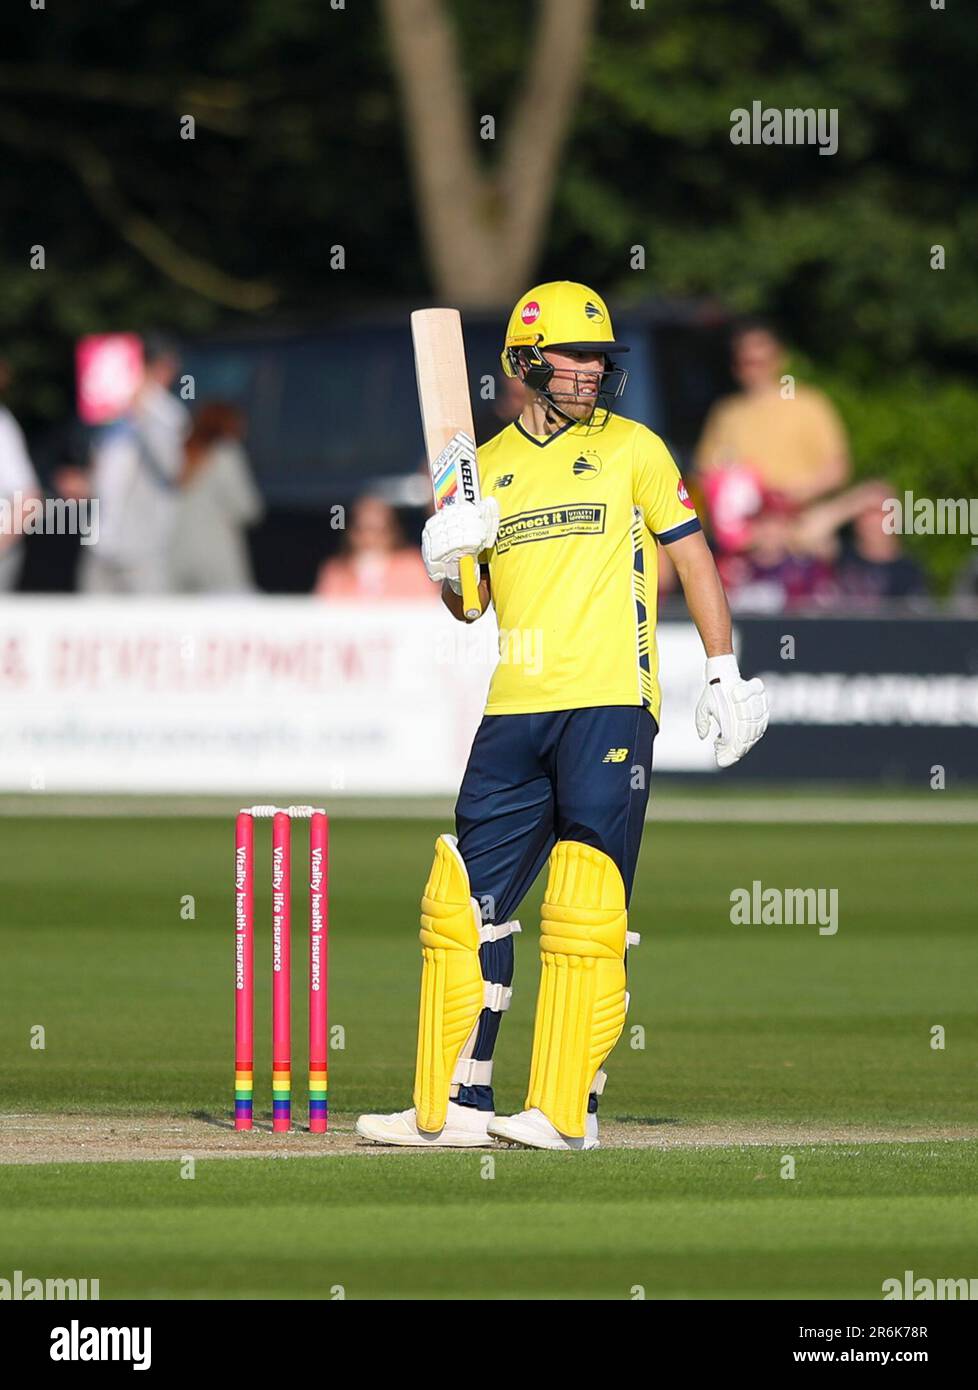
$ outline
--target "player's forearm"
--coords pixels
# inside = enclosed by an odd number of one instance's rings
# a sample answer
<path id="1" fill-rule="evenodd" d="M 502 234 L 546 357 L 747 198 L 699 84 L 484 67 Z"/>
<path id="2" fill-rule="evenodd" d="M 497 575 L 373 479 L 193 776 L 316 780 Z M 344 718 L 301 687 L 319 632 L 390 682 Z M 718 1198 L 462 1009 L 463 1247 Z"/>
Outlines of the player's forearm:
<path id="1" fill-rule="evenodd" d="M 719 576 L 711 559 L 709 569 L 695 575 L 695 579 L 688 584 L 682 579 L 687 606 L 691 617 L 698 630 L 707 656 L 711 657 L 733 653 L 732 628 L 729 606 Z"/>
<path id="2" fill-rule="evenodd" d="M 669 550 L 683 589 L 688 611 L 699 633 L 707 656 L 711 657 L 733 653 L 732 628 L 730 612 L 725 593 L 711 553 L 702 535 L 695 535 L 674 543 Z"/>

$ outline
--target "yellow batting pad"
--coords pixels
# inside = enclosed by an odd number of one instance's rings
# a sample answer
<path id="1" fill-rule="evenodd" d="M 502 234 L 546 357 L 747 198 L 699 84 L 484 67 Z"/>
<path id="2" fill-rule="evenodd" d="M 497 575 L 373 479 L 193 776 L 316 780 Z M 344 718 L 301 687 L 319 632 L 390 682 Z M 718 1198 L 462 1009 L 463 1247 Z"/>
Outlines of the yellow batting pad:
<path id="1" fill-rule="evenodd" d="M 423 894 L 420 937 L 423 957 L 417 1057 L 414 1096 L 418 1128 L 435 1133 L 444 1127 L 454 1071 L 465 1046 L 477 1023 L 484 1003 L 484 984 L 479 957 L 479 907 L 471 895 L 468 874 L 453 837 L 441 835 L 436 842 L 434 862 Z"/>
<path id="2" fill-rule="evenodd" d="M 547 889 L 542 907 L 541 978 L 536 1015 L 527 1108 L 539 1108 L 560 1132 L 571 1137 L 584 1137 L 588 1095 L 598 1070 L 618 1040 L 624 1026 L 626 1007 L 626 900 L 623 880 L 615 863 L 601 851 L 576 841 L 559 841 L 552 850 Z"/>

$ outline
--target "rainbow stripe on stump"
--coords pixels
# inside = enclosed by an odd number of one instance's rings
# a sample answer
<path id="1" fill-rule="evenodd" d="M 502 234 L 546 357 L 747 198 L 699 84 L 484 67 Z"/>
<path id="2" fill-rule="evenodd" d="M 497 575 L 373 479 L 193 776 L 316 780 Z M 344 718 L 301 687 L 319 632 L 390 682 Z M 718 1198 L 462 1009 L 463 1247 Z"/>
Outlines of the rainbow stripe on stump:
<path id="1" fill-rule="evenodd" d="M 328 1081 L 326 1068 L 324 1064 L 321 1069 L 309 1069 L 309 1125 L 311 1133 L 322 1133 L 327 1131 L 328 1123 Z"/>
<path id="2" fill-rule="evenodd" d="M 235 1128 L 243 1130 L 253 1128 L 253 1071 L 236 1072 L 235 1081 Z"/>
<path id="3" fill-rule="evenodd" d="M 272 1083 L 273 1101 L 273 1131 L 278 1132 L 284 1132 L 291 1128 L 291 1071 L 273 1071 Z"/>

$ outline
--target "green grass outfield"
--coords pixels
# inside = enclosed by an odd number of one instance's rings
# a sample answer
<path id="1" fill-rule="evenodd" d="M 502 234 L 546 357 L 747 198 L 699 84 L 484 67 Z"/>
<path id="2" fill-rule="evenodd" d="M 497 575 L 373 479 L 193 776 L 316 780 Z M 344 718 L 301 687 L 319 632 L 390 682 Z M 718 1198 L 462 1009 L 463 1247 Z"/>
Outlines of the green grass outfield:
<path id="1" fill-rule="evenodd" d="M 483 1154 L 390 1154 L 374 1159 L 218 1160 L 198 1165 L 194 1180 L 181 1179 L 176 1163 L 38 1166 L 0 1170 L 5 1209 L 0 1238 L 0 1270 L 24 1269 L 25 1274 L 100 1277 L 102 1297 L 331 1298 L 504 1298 L 675 1298 L 880 1298 L 882 1281 L 912 1268 L 918 1276 L 973 1276 L 978 1233 L 976 1142 L 797 1149 L 795 1179 L 780 1178 L 781 1149 L 710 1149 L 646 1153 L 601 1151 L 589 1156 L 505 1152 L 494 1159 L 491 1178 Z"/>
<path id="2" fill-rule="evenodd" d="M 779 1177 L 782 1148 L 602 1151 L 589 1156 L 500 1153 L 489 1178 L 482 1154 L 338 1156 L 319 1159 L 200 1160 L 191 1182 L 171 1162 L 0 1166 L 0 1273 L 101 1277 L 103 1296 L 325 1296 L 338 1284 L 351 1296 L 627 1296 L 637 1284 L 650 1296 L 878 1297 L 880 1281 L 910 1268 L 927 1277 L 978 1276 L 978 1143 L 944 1142 L 794 1146 L 796 1179 Z M 895 1135 L 945 1125 L 976 1126 L 978 937 L 973 926 L 978 883 L 973 827 L 946 825 L 700 825 L 650 826 L 631 911 L 644 944 L 630 955 L 631 1029 L 615 1054 L 602 1112 L 638 1123 L 879 1127 Z M 71 1117 L 96 1113 L 228 1115 L 232 1080 L 231 819 L 4 819 L 0 855 L 2 1112 Z M 417 904 L 438 823 L 338 818 L 332 832 L 331 1023 L 343 1030 L 331 1055 L 331 1106 L 344 1113 L 408 1105 L 413 1061 L 417 975 Z M 833 938 L 812 927 L 731 926 L 729 892 L 757 879 L 766 886 L 837 888 L 841 927 Z M 522 1104 L 535 991 L 538 889 L 523 910 L 514 1002 L 497 1053 L 497 1103 L 506 1111 Z M 259 1114 L 270 1109 L 267 891 L 259 894 L 257 1105 Z M 296 1107 L 301 1116 L 305 1012 L 301 886 L 303 826 L 295 829 Z M 268 826 L 259 835 L 259 888 L 267 884 Z M 934 1026 L 947 1030 L 944 1050 L 930 1047 Z M 29 1046 L 37 1025 L 45 1029 L 43 1051 Z"/>

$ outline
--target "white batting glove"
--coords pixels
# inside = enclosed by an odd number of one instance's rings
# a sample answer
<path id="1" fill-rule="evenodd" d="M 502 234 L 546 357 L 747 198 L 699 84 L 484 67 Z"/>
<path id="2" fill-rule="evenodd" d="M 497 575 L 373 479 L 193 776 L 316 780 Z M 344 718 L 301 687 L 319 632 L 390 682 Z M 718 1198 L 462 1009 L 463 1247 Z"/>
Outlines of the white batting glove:
<path id="1" fill-rule="evenodd" d="M 459 559 L 464 556 L 476 557 L 482 552 L 491 548 L 495 541 L 499 522 L 498 503 L 493 496 L 478 503 L 460 502 L 444 507 L 427 519 L 422 534 L 422 554 L 426 571 L 432 581 L 441 582 L 447 579 L 454 589 L 459 583 Z"/>
<path id="2" fill-rule="evenodd" d="M 695 723 L 699 739 L 705 739 L 711 731 L 711 720 L 715 721 L 718 731 L 714 742 L 717 765 L 722 768 L 728 767 L 740 760 L 763 735 L 768 726 L 769 714 L 768 697 L 761 679 L 743 680 L 740 674 L 736 657 L 731 654 L 706 659 L 706 686 L 696 706 Z"/>

